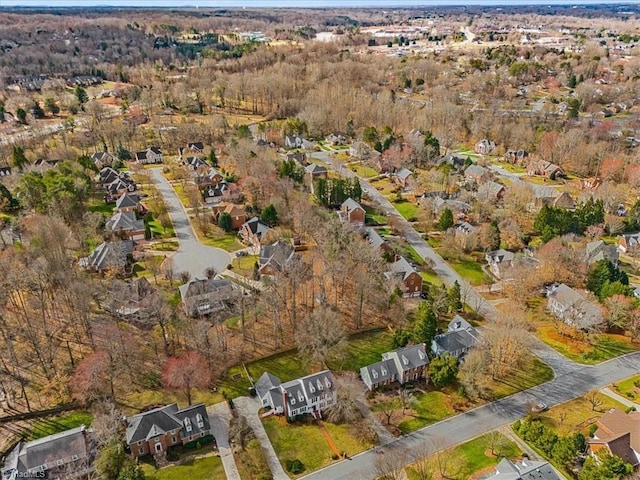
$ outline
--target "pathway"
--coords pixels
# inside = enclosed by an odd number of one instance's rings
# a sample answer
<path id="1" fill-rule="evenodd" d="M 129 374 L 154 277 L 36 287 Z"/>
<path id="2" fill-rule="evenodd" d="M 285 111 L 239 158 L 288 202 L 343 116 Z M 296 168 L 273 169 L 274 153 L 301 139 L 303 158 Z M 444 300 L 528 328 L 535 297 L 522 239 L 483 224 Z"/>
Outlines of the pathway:
<path id="1" fill-rule="evenodd" d="M 636 408 L 634 409 L 640 412 L 640 405 L 633 402 L 627 398 L 620 395 L 610 389 L 611 388 L 606 387 L 600 390 L 601 393 L 619 402 L 628 407 Z"/>
<path id="2" fill-rule="evenodd" d="M 245 417 L 249 426 L 253 429 L 256 438 L 260 443 L 265 454 L 266 459 L 273 476 L 273 480 L 290 480 L 285 472 L 276 454 L 259 417 L 258 412 L 261 407 L 261 405 L 257 399 L 248 397 L 239 397 L 234 400 L 234 405 L 240 415 Z"/>
<path id="3" fill-rule="evenodd" d="M 207 407 L 212 434 L 214 435 L 218 449 L 220 457 L 222 461 L 227 480 L 241 480 L 229 442 L 229 422 L 231 418 L 231 414 L 227 402 L 223 402 Z"/>
<path id="4" fill-rule="evenodd" d="M 185 271 L 190 273 L 191 278 L 205 278 L 205 270 L 210 267 L 214 268 L 217 273 L 225 271 L 231 260 L 230 254 L 221 249 L 204 245 L 199 241 L 190 223 L 188 215 L 174 189 L 162 174 L 162 168 L 150 168 L 152 179 L 167 205 L 179 245 L 178 251 L 172 256 L 175 266 L 176 274 Z"/>

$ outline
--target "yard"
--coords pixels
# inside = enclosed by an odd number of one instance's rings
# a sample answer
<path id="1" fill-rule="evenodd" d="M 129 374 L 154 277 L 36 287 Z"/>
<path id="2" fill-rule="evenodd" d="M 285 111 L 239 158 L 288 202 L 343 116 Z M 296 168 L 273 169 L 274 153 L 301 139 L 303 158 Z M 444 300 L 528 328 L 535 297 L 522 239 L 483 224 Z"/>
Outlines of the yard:
<path id="1" fill-rule="evenodd" d="M 372 225 L 386 225 L 388 221 L 387 217 L 379 212 L 378 210 L 372 207 L 365 207 L 366 215 L 366 223 Z"/>
<path id="2" fill-rule="evenodd" d="M 145 474 L 147 480 L 181 480 L 185 479 L 194 480 L 199 480 L 222 479 L 226 478 L 222 462 L 220 458 L 214 455 L 203 458 L 189 460 L 180 465 L 165 467 L 161 469 L 157 469 L 149 464 L 142 464 L 142 468 Z"/>
<path id="3" fill-rule="evenodd" d="M 415 221 L 417 218 L 418 207 L 417 205 L 406 200 L 402 200 L 400 201 L 396 201 L 392 202 L 394 206 L 398 211 L 406 220 L 411 221 Z"/>
<path id="4" fill-rule="evenodd" d="M 160 222 L 151 214 L 153 213 L 148 213 L 145 219 L 145 224 L 149 226 L 151 230 L 153 239 L 161 239 L 173 238 L 175 235 L 174 229 L 172 225 L 166 228 L 162 226 Z"/>
<path id="5" fill-rule="evenodd" d="M 66 414 L 56 418 L 40 420 L 34 424 L 27 436 L 28 440 L 33 440 L 57 433 L 77 427 L 81 425 L 89 426 L 92 422 L 94 416 L 89 412 L 80 411 Z"/>
<path id="6" fill-rule="evenodd" d="M 468 281 L 471 285 L 476 286 L 488 284 L 492 283 L 491 278 L 483 271 L 481 263 L 469 257 L 464 258 L 456 259 L 448 259 L 447 261 L 456 272 L 464 279 Z"/>
<path id="7" fill-rule="evenodd" d="M 253 279 L 254 269 L 255 264 L 258 259 L 258 255 L 247 255 L 245 256 L 239 256 L 233 259 L 232 263 L 233 271 L 248 279 Z"/>
<path id="8" fill-rule="evenodd" d="M 553 378 L 553 370 L 547 365 L 531 354 L 516 371 L 514 371 L 507 379 L 493 382 L 488 385 L 488 389 L 492 398 L 497 399 L 502 398 L 517 392 L 522 391 L 550 380 Z"/>
<path id="9" fill-rule="evenodd" d="M 201 243 L 210 246 L 222 249 L 229 252 L 237 251 L 245 247 L 239 242 L 236 232 L 227 232 L 215 225 L 210 225 L 210 230 L 205 236 L 198 227 L 197 222 L 192 222 L 192 225 Z"/>
<path id="10" fill-rule="evenodd" d="M 352 164 L 347 167 L 354 172 L 359 176 L 365 178 L 369 178 L 378 176 L 378 172 L 371 167 L 361 163 L 357 164 Z"/>
<path id="11" fill-rule="evenodd" d="M 450 449 L 445 450 L 439 457 L 451 460 L 440 462 L 444 465 L 448 464 L 445 474 L 447 479 L 456 480 L 476 479 L 483 475 L 490 473 L 491 469 L 497 465 L 503 457 L 513 460 L 523 455 L 516 444 L 503 435 L 496 432 L 491 432 Z M 422 479 L 410 465 L 406 470 L 408 480 L 418 480 Z M 434 473 L 439 474 L 437 467 L 438 461 L 436 454 L 427 459 L 427 465 L 432 466 Z M 491 454 L 491 444 L 500 446 L 496 451 L 497 456 Z"/>
<path id="12" fill-rule="evenodd" d="M 574 361 L 585 364 L 595 364 L 628 353 L 636 351 L 640 348 L 640 344 L 630 342 L 630 337 L 618 334 L 595 334 L 591 343 L 580 337 L 570 337 L 561 335 L 551 322 L 545 322 L 538 327 L 536 332 L 539 338 L 547 344 L 568 358 Z"/>
<path id="13" fill-rule="evenodd" d="M 375 179 L 370 181 L 371 186 L 377 190 L 382 194 L 386 196 L 391 194 L 397 187 L 396 185 L 392 184 L 390 180 L 384 176 L 379 179 Z"/>
<path id="14" fill-rule="evenodd" d="M 615 384 L 613 384 L 612 389 L 621 395 L 628 398 L 634 402 L 638 402 L 640 399 L 640 375 L 636 375 Z"/>
<path id="15" fill-rule="evenodd" d="M 300 460 L 306 469 L 301 475 L 305 475 L 334 461 L 335 452 L 331 449 L 319 426 L 311 421 L 289 423 L 282 417 L 270 416 L 263 419 L 263 424 L 275 451 L 286 471 L 286 460 Z M 339 425 L 323 422 L 324 425 L 339 451 L 352 456 L 371 447 L 373 445 L 363 444 L 351 431 L 351 425 Z"/>

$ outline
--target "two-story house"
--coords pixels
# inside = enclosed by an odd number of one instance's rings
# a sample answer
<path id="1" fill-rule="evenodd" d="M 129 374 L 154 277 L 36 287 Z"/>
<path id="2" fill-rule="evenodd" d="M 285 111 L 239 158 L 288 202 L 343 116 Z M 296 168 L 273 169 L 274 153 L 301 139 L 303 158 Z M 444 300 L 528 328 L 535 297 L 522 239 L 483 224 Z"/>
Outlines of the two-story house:
<path id="1" fill-rule="evenodd" d="M 158 164 L 163 162 L 162 150 L 157 147 L 150 147 L 143 151 L 135 152 L 134 158 L 137 163 L 144 164 Z"/>
<path id="2" fill-rule="evenodd" d="M 640 233 L 636 233 L 632 234 L 625 234 L 618 237 L 618 248 L 622 253 L 626 253 L 633 254 L 637 253 L 640 248 Z"/>
<path id="3" fill-rule="evenodd" d="M 229 280 L 223 278 L 203 279 L 193 278 L 188 282 L 180 286 L 179 289 L 185 313 L 193 317 L 214 313 L 225 309 L 225 301 L 229 300 L 233 295 L 234 290 L 233 285 Z"/>
<path id="4" fill-rule="evenodd" d="M 496 146 L 495 142 L 485 139 L 475 143 L 474 150 L 477 154 L 484 155 L 489 155 L 495 150 Z"/>
<path id="5" fill-rule="evenodd" d="M 337 402 L 337 393 L 334 376 L 331 371 L 325 370 L 307 376 L 283 383 L 277 377 L 265 372 L 255 384 L 255 391 L 263 406 L 270 408 L 277 414 L 283 414 L 290 418 L 300 415 L 311 414 L 316 418 L 321 418 L 322 411 L 332 407 Z"/>
<path id="6" fill-rule="evenodd" d="M 342 223 L 346 223 L 358 227 L 364 226 L 366 213 L 364 208 L 357 202 L 351 198 L 349 198 L 343 202 L 340 209 L 337 213 L 339 218 Z"/>
<path id="7" fill-rule="evenodd" d="M 547 309 L 556 317 L 568 325 L 581 330 L 589 330 L 601 326 L 604 322 L 604 318 L 602 310 L 599 306 L 594 303 L 589 301 L 580 293 L 564 284 L 554 284 L 547 289 L 547 299 L 548 297 Z"/>
<path id="8" fill-rule="evenodd" d="M 205 405 L 201 403 L 180 409 L 176 403 L 164 406 L 130 417 L 126 417 L 126 444 L 130 449 L 132 457 L 141 457 L 149 454 L 154 455 L 168 451 L 173 446 L 186 444 L 204 437 L 210 435 L 210 427 L 209 418 Z"/>
<path id="9" fill-rule="evenodd" d="M 486 480 L 561 480 L 552 466 L 548 462 L 542 461 L 534 461 L 527 458 L 518 463 L 514 463 L 504 457 L 496 467 L 496 471 L 493 475 L 486 477 L 482 477 Z"/>
<path id="10" fill-rule="evenodd" d="M 389 385 L 395 382 L 402 384 L 424 378 L 426 369 L 429 362 L 425 344 L 417 344 L 411 346 L 405 347 L 382 354 L 382 361 L 360 368 L 360 377 L 370 391 L 383 386 Z"/>
<path id="11" fill-rule="evenodd" d="M 468 351 L 479 343 L 480 339 L 479 333 L 475 328 L 459 315 L 456 315 L 451 321 L 448 326 L 447 332 L 437 335 L 432 342 L 431 351 L 435 356 L 439 356 L 447 354 L 458 359 L 462 358 Z"/>
<path id="12" fill-rule="evenodd" d="M 599 454 L 603 452 L 613 455 L 619 456 L 623 461 L 627 462 L 636 467 L 640 464 L 640 412 L 633 411 L 626 413 L 616 408 L 613 408 L 597 420 L 597 430 L 594 432 L 593 437 L 587 440 L 587 452 L 591 454 Z"/>
<path id="13" fill-rule="evenodd" d="M 494 251 L 488 252 L 485 256 L 489 269 L 494 276 L 499 279 L 503 277 L 506 269 L 510 267 L 515 258 L 515 253 L 500 249 Z"/>
<path id="14" fill-rule="evenodd" d="M 260 248 L 258 263 L 258 272 L 263 275 L 275 276 L 286 271 L 292 264 L 301 260 L 299 255 L 296 254 L 293 246 L 289 243 L 280 240 L 270 245 L 264 245 Z"/>
<path id="15" fill-rule="evenodd" d="M 256 247 L 260 247 L 263 237 L 271 228 L 257 217 L 253 217 L 242 225 L 239 233 L 244 242 L 248 243 Z"/>
<path id="16" fill-rule="evenodd" d="M 400 256 L 389 266 L 389 270 L 383 274 L 392 287 L 399 286 L 405 298 L 414 297 L 419 297 L 422 292 L 422 278 L 417 271 L 404 257 Z"/>
<path id="17" fill-rule="evenodd" d="M 587 264 L 591 265 L 602 260 L 607 260 L 617 266 L 619 258 L 619 252 L 615 245 L 610 245 L 601 240 L 596 240 L 587 244 L 585 250 L 585 259 Z"/>
<path id="18" fill-rule="evenodd" d="M 113 238 L 128 239 L 138 241 L 145 239 L 145 225 L 143 220 L 136 219 L 136 214 L 132 211 L 117 212 L 106 222 L 105 227 L 106 231 L 111 234 Z"/>

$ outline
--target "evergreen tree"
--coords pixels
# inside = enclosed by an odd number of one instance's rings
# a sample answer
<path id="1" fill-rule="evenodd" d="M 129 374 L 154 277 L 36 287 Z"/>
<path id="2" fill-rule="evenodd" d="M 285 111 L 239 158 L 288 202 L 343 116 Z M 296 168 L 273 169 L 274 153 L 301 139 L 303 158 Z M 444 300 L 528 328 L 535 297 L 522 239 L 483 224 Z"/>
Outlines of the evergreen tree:
<path id="1" fill-rule="evenodd" d="M 140 466 L 135 464 L 132 460 L 127 460 L 120 472 L 116 480 L 147 480 L 144 472 Z"/>
<path id="2" fill-rule="evenodd" d="M 36 119 L 42 119 L 45 117 L 45 113 L 41 106 L 40 106 L 39 102 L 35 102 L 33 106 L 31 107 L 30 112 L 32 116 Z"/>
<path id="3" fill-rule="evenodd" d="M 53 115 L 57 115 L 60 111 L 60 109 L 56 102 L 54 98 L 50 97 L 49 97 L 45 99 L 45 108 Z"/>
<path id="4" fill-rule="evenodd" d="M 416 313 L 416 320 L 414 326 L 414 340 L 418 343 L 425 343 L 429 350 L 433 340 L 437 332 L 437 319 L 431 305 L 427 302 L 421 302 Z"/>
<path id="5" fill-rule="evenodd" d="M 232 230 L 232 218 L 230 214 L 226 212 L 224 212 L 219 215 L 218 222 L 217 221 L 218 226 L 224 230 L 224 231 L 228 232 Z"/>
<path id="6" fill-rule="evenodd" d="M 452 210 L 446 207 L 442 213 L 438 222 L 438 227 L 440 231 L 446 231 L 454 225 L 454 220 Z"/>
<path id="7" fill-rule="evenodd" d="M 449 384 L 455 380 L 458 370 L 458 363 L 456 358 L 449 355 L 447 354 L 433 358 L 429 365 L 429 377 L 436 388 L 441 388 Z"/>
<path id="8" fill-rule="evenodd" d="M 18 108 L 16 111 L 16 116 L 18 120 L 18 122 L 22 124 L 26 124 L 27 123 L 26 120 L 27 115 L 25 110 L 22 108 Z"/>
<path id="9" fill-rule="evenodd" d="M 449 302 L 449 307 L 450 311 L 454 312 L 458 312 L 462 310 L 463 304 L 461 298 L 461 287 L 457 280 L 456 280 L 448 292 Z"/>
<path id="10" fill-rule="evenodd" d="M 26 157 L 22 148 L 14 145 L 12 151 L 12 163 L 14 167 L 20 171 L 23 171 L 25 167 L 29 163 Z"/>
<path id="11" fill-rule="evenodd" d="M 277 212 L 275 207 L 272 203 L 263 210 L 260 217 L 261 221 L 262 221 L 271 227 L 277 226 L 279 222 Z"/>
<path id="12" fill-rule="evenodd" d="M 211 146 L 211 150 L 209 154 L 208 158 L 210 165 L 214 167 L 218 167 L 218 160 L 215 152 L 215 148 Z"/>
<path id="13" fill-rule="evenodd" d="M 77 100 L 81 105 L 87 102 L 88 100 L 88 96 L 86 91 L 83 87 L 79 86 L 77 86 L 74 91 L 74 94 Z"/>

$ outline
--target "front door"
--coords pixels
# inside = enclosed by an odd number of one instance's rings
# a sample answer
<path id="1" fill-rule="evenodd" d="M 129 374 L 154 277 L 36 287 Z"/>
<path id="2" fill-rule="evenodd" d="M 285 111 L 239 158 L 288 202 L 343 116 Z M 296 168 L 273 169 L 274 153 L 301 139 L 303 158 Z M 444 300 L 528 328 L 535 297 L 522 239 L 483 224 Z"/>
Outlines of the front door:
<path id="1" fill-rule="evenodd" d="M 155 449 L 157 453 L 161 452 L 162 450 L 162 444 L 159 442 L 155 444 Z"/>

